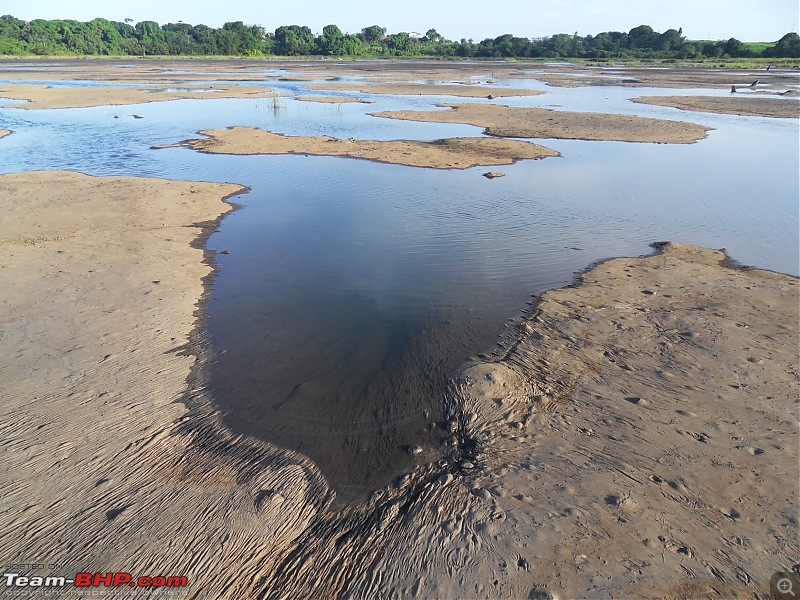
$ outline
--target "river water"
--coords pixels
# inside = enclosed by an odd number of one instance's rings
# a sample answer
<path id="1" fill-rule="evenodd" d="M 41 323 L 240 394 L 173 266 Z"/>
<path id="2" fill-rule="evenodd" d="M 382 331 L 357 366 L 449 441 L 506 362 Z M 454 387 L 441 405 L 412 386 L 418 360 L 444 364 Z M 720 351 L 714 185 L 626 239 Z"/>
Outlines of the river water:
<path id="1" fill-rule="evenodd" d="M 493 350 L 508 323 L 520 315 L 536 293 L 573 282 L 576 273 L 598 260 L 614 256 L 647 254 L 653 241 L 672 240 L 728 250 L 741 263 L 798 275 L 798 170 L 798 121 L 695 113 L 629 102 L 639 95 L 720 94 L 721 90 L 676 90 L 610 87 L 552 88 L 533 80 L 498 81 L 499 85 L 547 90 L 547 95 L 501 99 L 503 104 L 623 113 L 696 122 L 715 128 L 705 140 L 689 145 L 537 140 L 563 156 L 499 167 L 507 176 L 487 181 L 481 167 L 460 171 L 432 170 L 333 157 L 204 155 L 184 148 L 153 150 L 150 146 L 178 142 L 208 128 L 247 124 L 290 135 L 326 135 L 364 139 L 421 139 L 482 135 L 480 127 L 406 122 L 368 116 L 381 110 L 430 109 L 436 102 L 476 100 L 437 96 L 408 97 L 359 94 L 375 103 L 330 105 L 283 99 L 275 110 L 271 100 L 186 100 L 117 107 L 53 110 L 0 109 L 0 128 L 15 130 L 0 142 L 0 172 L 66 168 L 94 175 L 129 175 L 241 183 L 251 191 L 233 199 L 241 208 L 225 217 L 207 243 L 217 254 L 218 270 L 206 308 L 213 357 L 208 386 L 231 428 L 305 453 L 317 463 L 344 500 L 358 498 L 436 450 L 445 434 L 438 426 L 447 377 L 470 356 Z M 268 82 L 286 93 L 308 94 L 298 82 Z M 414 443 L 427 452 L 416 459 L 406 451 Z"/>

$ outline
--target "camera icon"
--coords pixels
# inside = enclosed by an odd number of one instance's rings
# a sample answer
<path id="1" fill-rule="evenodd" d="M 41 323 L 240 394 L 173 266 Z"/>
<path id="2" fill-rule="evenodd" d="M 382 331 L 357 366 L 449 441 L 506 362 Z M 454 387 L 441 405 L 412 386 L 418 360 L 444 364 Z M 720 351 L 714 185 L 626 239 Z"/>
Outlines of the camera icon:
<path id="1" fill-rule="evenodd" d="M 791 571 L 783 571 L 775 573 L 770 580 L 770 594 L 769 596 L 771 600 L 800 600 L 800 565 L 796 565 L 796 568 Z"/>

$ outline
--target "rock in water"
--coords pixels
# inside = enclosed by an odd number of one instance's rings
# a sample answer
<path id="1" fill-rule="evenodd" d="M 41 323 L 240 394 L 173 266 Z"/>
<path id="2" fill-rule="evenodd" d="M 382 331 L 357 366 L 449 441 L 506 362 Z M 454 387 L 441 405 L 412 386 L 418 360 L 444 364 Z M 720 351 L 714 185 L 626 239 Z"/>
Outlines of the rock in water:
<path id="1" fill-rule="evenodd" d="M 489 171 L 491 172 L 484 173 L 483 176 L 489 179 L 492 179 L 505 176 L 505 174 L 501 172 L 497 172 Z"/>

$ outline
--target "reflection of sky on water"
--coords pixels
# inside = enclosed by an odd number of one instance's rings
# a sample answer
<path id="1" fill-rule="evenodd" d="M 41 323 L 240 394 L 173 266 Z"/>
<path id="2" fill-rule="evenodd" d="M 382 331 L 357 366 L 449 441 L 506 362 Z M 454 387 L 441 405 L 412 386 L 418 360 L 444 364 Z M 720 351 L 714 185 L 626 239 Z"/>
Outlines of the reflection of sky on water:
<path id="1" fill-rule="evenodd" d="M 0 126 L 16 132 L 0 141 L 0 172 L 40 169 L 72 169 L 96 175 L 135 175 L 242 183 L 252 190 L 236 200 L 245 207 L 227 216 L 208 245 L 231 254 L 216 256 L 221 269 L 214 282 L 209 324 L 215 350 L 224 350 L 213 367 L 211 384 L 224 406 L 241 411 L 261 434 L 309 453 L 340 489 L 378 482 L 408 460 L 393 447 L 419 435 L 421 408 L 437 409 L 444 379 L 469 355 L 491 349 L 506 322 L 521 312 L 532 293 L 570 282 L 575 271 L 608 256 L 644 254 L 652 241 L 673 240 L 726 249 L 742 263 L 798 274 L 798 133 L 796 121 L 697 113 L 631 103 L 629 97 L 709 92 L 704 90 L 593 88 L 548 88 L 548 95 L 500 99 L 501 104 L 626 113 L 697 122 L 714 128 L 707 139 L 691 145 L 535 140 L 562 153 L 561 157 L 497 167 L 506 177 L 489 181 L 480 176 L 487 168 L 452 171 L 421 169 L 333 157 L 205 155 L 182 148 L 151 150 L 152 145 L 175 143 L 207 128 L 248 125 L 292 135 L 326 135 L 364 139 L 423 139 L 480 135 L 481 128 L 465 125 L 417 123 L 370 117 L 366 113 L 400 109 L 429 110 L 434 102 L 479 102 L 483 99 L 368 95 L 375 104 L 320 104 L 281 99 L 281 109 L 273 110 L 272 99 L 210 99 L 48 111 L 0 109 Z M 268 82 L 284 91 L 314 95 L 297 82 Z M 342 464 L 364 451 L 358 467 Z M 508 80 L 509 87 L 524 87 L 525 81 Z"/>

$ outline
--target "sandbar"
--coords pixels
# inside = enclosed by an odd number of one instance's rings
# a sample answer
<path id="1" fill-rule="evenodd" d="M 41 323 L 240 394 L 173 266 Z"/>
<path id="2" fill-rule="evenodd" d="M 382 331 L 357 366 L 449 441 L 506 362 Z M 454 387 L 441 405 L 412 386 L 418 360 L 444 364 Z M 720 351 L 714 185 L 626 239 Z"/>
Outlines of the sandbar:
<path id="1" fill-rule="evenodd" d="M 292 154 L 348 157 L 392 164 L 443 169 L 464 169 L 475 166 L 508 165 L 522 159 L 535 159 L 558 156 L 558 152 L 532 143 L 513 140 L 480 137 L 443 139 L 430 142 L 407 140 L 384 141 L 347 139 L 343 140 L 327 136 L 287 136 L 249 127 L 233 127 L 225 129 L 204 130 L 198 133 L 208 137 L 187 140 L 179 144 L 205 153 L 246 155 L 261 154 Z"/>
<path id="2" fill-rule="evenodd" d="M 184 99 L 255 98 L 262 98 L 271 93 L 271 89 L 265 87 L 229 85 L 188 86 L 177 91 L 167 86 L 131 87 L 94 86 L 90 87 L 55 87 L 31 84 L 8 84 L 0 86 L 0 97 L 28 101 L 24 103 L 5 104 L 9 107 L 27 109 L 54 109 L 90 107 L 112 105 L 125 105 Z"/>
<path id="3" fill-rule="evenodd" d="M 360 103 L 371 104 L 373 101 L 352 97 L 330 96 L 317 96 L 298 96 L 294 98 L 296 101 L 326 103 Z"/>
<path id="4" fill-rule="evenodd" d="M 736 265 L 722 252 L 664 243 L 653 256 L 609 260 L 584 273 L 576 286 L 547 292 L 510 330 L 500 350 L 464 364 L 444 395 L 441 425 L 449 434 L 438 457 L 423 452 L 416 467 L 361 503 L 335 510 L 326 480 L 305 457 L 226 431 L 204 390 L 203 363 L 210 358 L 198 322 L 213 257 L 200 246 L 229 207 L 220 200 L 244 190 L 239 185 L 88 176 L 69 172 L 35 172 L 0 176 L 0 194 L 7 212 L 0 225 L 0 300 L 3 306 L 3 335 L 0 339 L 3 452 L 0 486 L 6 505 L 0 549 L 10 561 L 59 564 L 62 573 L 113 571 L 187 576 L 189 595 L 220 598 L 293 597 L 671 597 L 767 595 L 770 575 L 795 561 L 798 551 L 796 521 L 798 278 Z M 44 565 L 33 574 L 62 574 Z"/>
<path id="5" fill-rule="evenodd" d="M 518 89 L 472 85 L 397 83 L 320 83 L 306 85 L 308 89 L 332 91 L 358 91 L 373 94 L 408 95 L 444 95 L 477 98 L 486 98 L 490 96 L 494 98 L 520 96 L 533 96 L 546 93 L 542 91 L 529 89 Z"/>
<path id="6" fill-rule="evenodd" d="M 728 97 L 698 96 L 652 96 L 633 98 L 632 101 L 638 103 L 672 107 L 683 110 L 751 116 L 786 118 L 800 118 L 800 100 L 787 98 L 753 97 L 736 97 L 732 94 Z"/>
<path id="7" fill-rule="evenodd" d="M 710 128 L 697 124 L 629 115 L 581 112 L 556 111 L 540 108 L 524 108 L 490 104 L 436 104 L 451 110 L 439 111 L 420 111 L 412 110 L 375 112 L 372 116 L 427 122 L 462 123 L 484 127 L 487 134 L 502 137 L 545 138 L 666 143 L 692 143 L 704 138 Z"/>
<path id="8" fill-rule="evenodd" d="M 11 134 L 11 131 L 9 130 L 0 130 L 0 138 L 4 137 Z"/>

